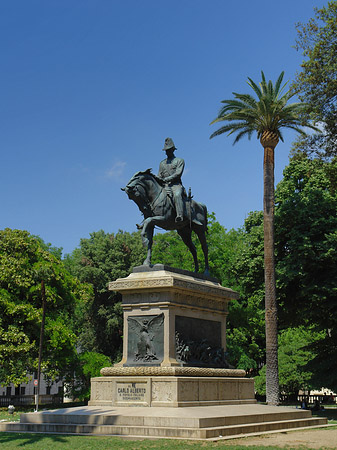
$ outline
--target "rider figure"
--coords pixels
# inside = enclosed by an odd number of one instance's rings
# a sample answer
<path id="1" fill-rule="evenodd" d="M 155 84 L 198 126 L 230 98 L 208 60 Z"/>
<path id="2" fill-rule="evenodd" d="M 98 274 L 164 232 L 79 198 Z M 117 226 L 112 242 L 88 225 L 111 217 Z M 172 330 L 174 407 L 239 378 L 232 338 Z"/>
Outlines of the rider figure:
<path id="1" fill-rule="evenodd" d="M 163 150 L 166 152 L 167 158 L 160 162 L 158 177 L 165 183 L 165 188 L 169 195 L 172 194 L 173 199 L 176 212 L 175 222 L 181 222 L 183 219 L 183 212 L 184 208 L 183 201 L 183 197 L 184 189 L 181 181 L 181 177 L 183 172 L 185 163 L 182 158 L 175 157 L 174 152 L 176 148 L 171 138 L 166 138 Z"/>

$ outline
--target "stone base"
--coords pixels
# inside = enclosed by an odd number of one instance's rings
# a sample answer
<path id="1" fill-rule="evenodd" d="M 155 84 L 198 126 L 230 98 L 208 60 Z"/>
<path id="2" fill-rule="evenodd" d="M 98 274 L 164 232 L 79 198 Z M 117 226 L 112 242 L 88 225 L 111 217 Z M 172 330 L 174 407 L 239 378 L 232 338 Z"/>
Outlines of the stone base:
<path id="1" fill-rule="evenodd" d="M 91 399 L 88 406 L 115 406 L 122 407 L 135 406 L 158 407 L 185 407 L 255 403 L 254 394 L 254 380 L 249 378 L 227 377 L 202 377 L 190 376 L 186 377 L 170 376 L 127 376 L 121 377 L 105 376 L 91 379 Z"/>
<path id="2" fill-rule="evenodd" d="M 122 302 L 124 319 L 123 359 L 113 367 L 101 369 L 102 378 L 91 378 L 91 395 L 90 406 L 108 406 L 125 407 L 134 406 L 157 407 L 184 407 L 254 403 L 254 379 L 246 379 L 244 370 L 223 369 L 229 366 L 225 358 L 226 344 L 226 319 L 229 301 L 239 298 L 237 293 L 220 285 L 216 279 L 161 265 L 150 267 L 139 266 L 128 277 L 119 279 L 109 284 L 109 289 L 122 293 L 123 298 Z"/>
<path id="3" fill-rule="evenodd" d="M 106 407 L 95 406 L 70 408 L 31 413 L 21 414 L 20 422 L 6 423 L 0 423 L 0 431 L 25 433 L 57 433 L 116 436 L 134 439 L 156 439 L 161 438 L 203 440 L 217 441 L 237 437 L 262 434 L 270 432 L 287 432 L 293 429 L 321 426 L 327 426 L 327 418 L 313 418 L 310 411 L 281 407 L 274 407 L 256 404 L 245 404 L 247 405 L 213 406 L 190 408 Z"/>
<path id="4" fill-rule="evenodd" d="M 119 279 L 109 284 L 109 289 L 122 294 L 122 302 L 124 322 L 123 329 L 123 358 L 118 365 L 122 367 L 150 366 L 165 367 L 193 366 L 206 367 L 226 367 L 227 363 L 223 354 L 226 350 L 226 317 L 228 313 L 228 304 L 232 299 L 236 299 L 240 296 L 231 289 L 221 286 L 215 279 L 162 265 L 156 265 L 152 267 L 139 266 L 128 277 Z"/>

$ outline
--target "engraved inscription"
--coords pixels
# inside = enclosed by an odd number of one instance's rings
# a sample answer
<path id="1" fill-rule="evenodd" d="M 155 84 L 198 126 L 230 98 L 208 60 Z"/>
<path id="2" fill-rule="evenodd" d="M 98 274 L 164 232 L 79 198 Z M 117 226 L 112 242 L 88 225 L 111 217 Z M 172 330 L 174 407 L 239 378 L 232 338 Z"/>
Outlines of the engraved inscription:
<path id="1" fill-rule="evenodd" d="M 117 395 L 117 402 L 146 402 L 147 387 L 146 383 L 116 383 Z"/>

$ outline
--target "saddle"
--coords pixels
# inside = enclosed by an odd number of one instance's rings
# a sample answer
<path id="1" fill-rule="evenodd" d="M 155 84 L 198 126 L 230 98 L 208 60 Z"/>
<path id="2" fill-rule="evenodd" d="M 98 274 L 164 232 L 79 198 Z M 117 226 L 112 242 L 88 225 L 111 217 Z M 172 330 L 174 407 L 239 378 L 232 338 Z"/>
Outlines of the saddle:
<path id="1" fill-rule="evenodd" d="M 194 204 L 193 197 L 191 194 L 191 188 L 189 188 L 189 192 L 187 196 L 185 187 L 183 187 L 182 195 L 183 205 L 183 219 L 188 220 L 191 225 L 192 221 L 194 223 L 202 226 L 201 222 L 197 220 L 196 215 L 194 209 Z M 166 192 L 167 197 L 172 207 L 175 211 L 176 213 L 176 210 L 173 197 L 173 193 L 170 187 L 165 187 L 163 192 Z"/>

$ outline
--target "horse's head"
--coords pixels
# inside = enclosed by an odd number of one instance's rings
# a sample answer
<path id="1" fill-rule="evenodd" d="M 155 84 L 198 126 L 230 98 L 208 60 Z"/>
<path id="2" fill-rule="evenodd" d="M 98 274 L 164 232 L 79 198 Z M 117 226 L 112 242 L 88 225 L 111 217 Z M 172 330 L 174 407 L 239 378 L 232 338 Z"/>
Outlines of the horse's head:
<path id="1" fill-rule="evenodd" d="M 129 198 L 135 202 L 142 211 L 149 202 L 151 196 L 150 192 L 151 188 L 149 181 L 153 181 L 153 178 L 151 174 L 151 169 L 147 169 L 146 171 L 141 171 L 136 173 L 130 180 L 127 184 L 125 188 L 120 188 L 125 191 Z"/>
<path id="2" fill-rule="evenodd" d="M 121 190 L 125 191 L 127 195 L 128 195 L 130 199 L 134 200 L 134 197 L 138 197 L 144 189 L 145 187 L 145 175 L 148 171 L 144 172 L 138 172 L 134 175 L 133 176 L 127 184 L 125 188 L 121 188 Z"/>

